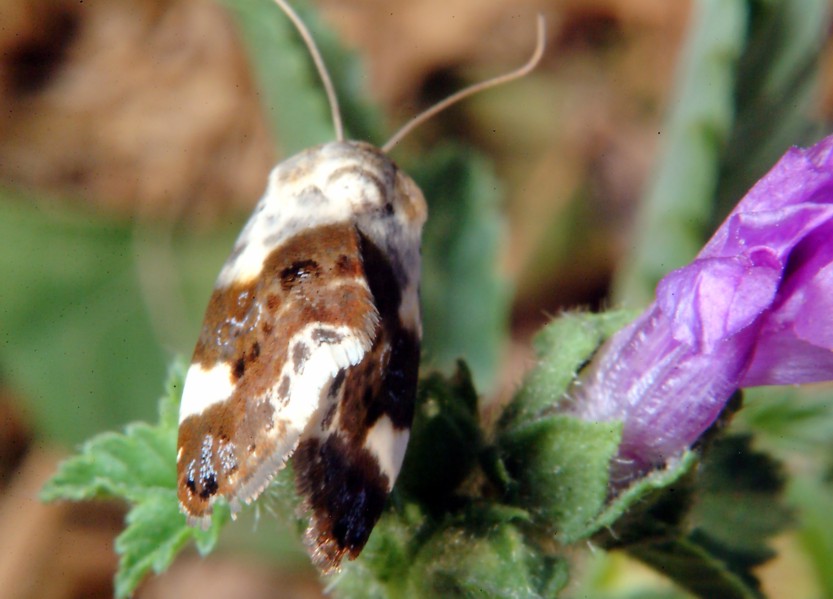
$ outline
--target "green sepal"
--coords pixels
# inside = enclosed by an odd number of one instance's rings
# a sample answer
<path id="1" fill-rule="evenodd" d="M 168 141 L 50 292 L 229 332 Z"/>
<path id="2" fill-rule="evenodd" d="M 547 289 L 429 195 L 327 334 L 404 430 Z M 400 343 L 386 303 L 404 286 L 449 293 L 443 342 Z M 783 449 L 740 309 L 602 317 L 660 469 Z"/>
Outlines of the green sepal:
<path id="1" fill-rule="evenodd" d="M 554 597 L 567 583 L 567 566 L 564 559 L 541 552 L 539 548 L 529 545 L 517 527 L 508 522 L 484 524 L 482 528 L 449 526 L 435 533 L 417 554 L 409 578 L 408 597 L 472 597 L 485 598 L 524 597 L 535 598 Z"/>
<path id="2" fill-rule="evenodd" d="M 536 336 L 533 343 L 538 363 L 525 379 L 521 387 L 505 410 L 497 427 L 501 430 L 506 430 L 535 418 L 542 411 L 553 410 L 558 406 L 581 368 L 586 365 L 605 340 L 628 323 L 636 316 L 637 312 L 621 310 L 596 314 L 576 312 L 566 312 L 543 328 Z"/>
<path id="3" fill-rule="evenodd" d="M 581 537 L 582 532 L 593 528 L 592 524 L 604 508 L 608 493 L 609 465 L 618 448 L 621 437 L 621 426 L 620 422 L 600 423 L 587 422 L 567 415 L 552 415 L 513 429 L 499 437 L 498 442 L 507 471 L 516 485 L 509 497 L 509 502 L 529 510 L 536 518 L 536 523 L 544 526 L 568 542 Z"/>
<path id="4" fill-rule="evenodd" d="M 608 491 L 610 460 L 615 456 L 621 437 L 621 424 L 617 422 L 593 423 L 557 411 L 581 367 L 585 366 L 604 341 L 633 318 L 632 312 L 616 311 L 602 314 L 566 313 L 545 327 L 533 341 L 539 361 L 503 413 L 496 428 L 494 443 L 498 460 L 484 470 L 506 494 L 506 501 L 531 512 L 540 526 L 564 539 L 575 539 L 591 528 L 593 521 L 605 507 Z"/>
<path id="5" fill-rule="evenodd" d="M 570 542 L 596 535 L 594 540 L 604 546 L 612 547 L 641 542 L 647 538 L 664 537 L 679 526 L 691 504 L 691 483 L 689 479 L 698 465 L 700 456 L 696 451 L 687 451 L 680 457 L 671 461 L 662 469 L 653 471 L 638 479 L 610 500 L 605 507 L 587 527 L 571 537 L 564 536 L 563 541 Z"/>

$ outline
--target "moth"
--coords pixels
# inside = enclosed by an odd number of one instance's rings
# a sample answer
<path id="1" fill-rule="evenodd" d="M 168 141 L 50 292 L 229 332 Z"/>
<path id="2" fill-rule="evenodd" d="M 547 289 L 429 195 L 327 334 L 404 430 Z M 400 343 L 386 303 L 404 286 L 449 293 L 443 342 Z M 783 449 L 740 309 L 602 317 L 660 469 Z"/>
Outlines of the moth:
<path id="1" fill-rule="evenodd" d="M 266 190 L 238 239 L 215 284 L 185 382 L 180 409 L 177 457 L 178 500 L 190 523 L 208 525 L 216 498 L 225 497 L 234 513 L 258 496 L 292 456 L 297 489 L 311 515 L 306 540 L 313 561 L 325 572 L 338 567 L 345 555 L 354 558 L 360 553 L 383 510 L 403 462 L 413 415 L 420 355 L 421 323 L 419 302 L 420 240 L 428 209 L 421 190 L 386 154 L 407 131 L 449 104 L 475 92 L 526 74 L 539 60 L 543 50 L 543 21 L 539 18 L 536 54 L 521 69 L 467 88 L 415 118 L 381 149 L 361 141 L 345 141 L 335 95 L 322 59 L 306 27 L 284 0 L 276 0 L 307 43 L 330 100 L 337 140 L 307 150 L 278 164 L 270 174 Z"/>

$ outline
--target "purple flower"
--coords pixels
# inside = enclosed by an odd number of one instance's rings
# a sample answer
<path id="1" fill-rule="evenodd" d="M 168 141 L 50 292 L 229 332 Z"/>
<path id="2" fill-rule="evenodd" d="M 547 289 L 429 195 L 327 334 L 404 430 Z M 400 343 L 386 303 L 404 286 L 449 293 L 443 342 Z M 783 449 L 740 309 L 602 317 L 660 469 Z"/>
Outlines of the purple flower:
<path id="1" fill-rule="evenodd" d="M 716 419 L 733 393 L 739 387 L 805 383 L 833 379 L 833 135 L 809 149 L 790 149 L 771 171 L 751 189 L 692 263 L 669 274 L 658 284 L 655 303 L 634 322 L 611 338 L 574 390 L 572 410 L 584 419 L 597 421 L 620 420 L 625 424 L 619 455 L 612 465 L 611 481 L 619 486 L 676 456 L 693 444 Z"/>

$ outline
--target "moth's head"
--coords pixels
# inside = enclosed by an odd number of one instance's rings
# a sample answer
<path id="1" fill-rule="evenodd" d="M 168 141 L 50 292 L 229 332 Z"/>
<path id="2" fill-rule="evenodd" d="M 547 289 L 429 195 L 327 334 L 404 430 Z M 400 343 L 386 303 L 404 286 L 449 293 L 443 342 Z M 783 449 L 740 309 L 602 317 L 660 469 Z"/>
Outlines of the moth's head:
<path id="1" fill-rule="evenodd" d="M 340 142 L 355 152 L 358 167 L 350 173 L 345 172 L 342 181 L 346 186 L 354 186 L 360 193 L 351 195 L 355 213 L 378 217 L 383 220 L 390 218 L 396 221 L 401 225 L 421 230 L 428 215 L 428 206 L 417 184 L 380 149 L 366 142 L 360 141 Z"/>
<path id="2" fill-rule="evenodd" d="M 270 184 L 274 197 L 280 197 L 279 203 L 284 214 L 294 213 L 318 220 L 331 222 L 350 220 L 366 228 L 372 223 L 396 229 L 411 231 L 418 237 L 428 214 L 425 198 L 416 183 L 377 147 L 362 141 L 334 141 L 302 152 L 283 162 L 272 173 Z"/>

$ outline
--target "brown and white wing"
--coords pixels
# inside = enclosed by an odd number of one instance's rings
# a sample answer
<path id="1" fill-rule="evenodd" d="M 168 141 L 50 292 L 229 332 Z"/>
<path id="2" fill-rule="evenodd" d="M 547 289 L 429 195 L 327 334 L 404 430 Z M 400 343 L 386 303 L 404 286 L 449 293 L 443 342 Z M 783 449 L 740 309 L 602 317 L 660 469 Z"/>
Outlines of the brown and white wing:
<path id="1" fill-rule="evenodd" d="M 359 363 L 339 372 L 329 391 L 332 402 L 324 418 L 304 432 L 294 458 L 297 487 L 311 510 L 311 521 L 307 533 L 307 540 L 313 560 L 324 571 L 337 567 L 345 555 L 355 558 L 361 551 L 381 514 L 402 465 L 413 417 L 420 349 L 419 330 L 400 318 L 404 298 L 387 256 L 367 238 L 361 237 L 361 254 L 372 296 L 380 316 L 380 325 L 370 350 Z"/>
<path id="2" fill-rule="evenodd" d="M 295 449 L 304 430 L 327 412 L 332 384 L 342 371 L 362 362 L 377 335 L 379 318 L 360 258 L 359 237 L 353 225 L 347 222 L 300 231 L 282 242 L 267 255 L 257 276 L 241 282 L 232 279 L 214 289 L 183 392 L 178 443 L 178 496 L 184 511 L 193 521 L 208 517 L 214 497 L 225 496 L 235 510 L 258 495 Z"/>

